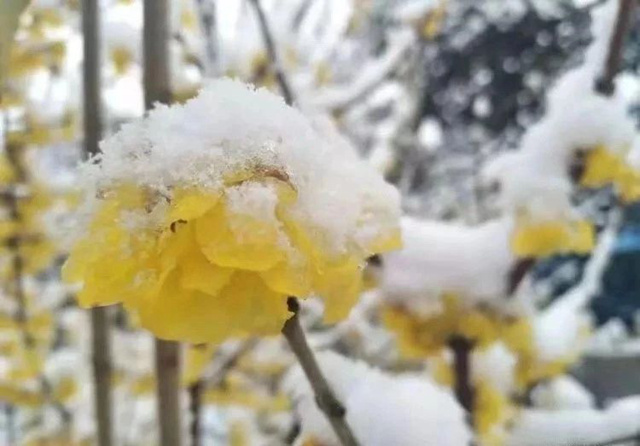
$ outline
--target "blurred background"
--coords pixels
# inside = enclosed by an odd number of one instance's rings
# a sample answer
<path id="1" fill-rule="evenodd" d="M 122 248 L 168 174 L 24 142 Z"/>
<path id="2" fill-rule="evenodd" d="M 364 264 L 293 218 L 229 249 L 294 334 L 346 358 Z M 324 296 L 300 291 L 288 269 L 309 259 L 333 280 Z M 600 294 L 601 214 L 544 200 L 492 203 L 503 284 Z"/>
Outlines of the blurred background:
<path id="1" fill-rule="evenodd" d="M 498 154 L 518 149 L 523 134 L 547 112 L 546 95 L 559 77 L 580 65 L 592 40 L 592 12 L 619 0 L 260 0 L 281 67 L 298 109 L 331 122 L 349 145 L 401 191 L 403 212 L 417 218 L 476 225 L 501 215 L 496 189 L 482 180 L 482 166 Z M 58 272 L 68 249 L 69 227 L 77 200 L 75 165 L 85 156 L 83 53 L 83 0 L 4 0 L 0 7 L 2 82 L 0 135 L 4 148 L 0 155 L 0 193 L 4 202 L 0 232 L 6 241 L 0 255 L 0 445 L 97 445 L 92 383 L 89 314 L 75 306 L 73 288 L 61 283 Z M 601 235 L 615 211 L 620 220 L 598 293 L 588 303 L 589 334 L 568 365 L 531 388 L 517 406 L 576 411 L 569 419 L 579 420 L 585 410 L 601 414 L 612 400 L 640 395 L 640 203 L 619 204 L 611 187 L 578 191 L 571 200 Z M 182 394 L 185 410 L 185 444 L 226 445 L 329 444 L 305 442 L 296 433 L 299 418 L 280 385 L 291 360 L 278 341 L 258 340 L 249 345 L 244 340 L 196 349 L 185 345 L 185 369 L 192 373 Z M 229 76 L 281 93 L 281 88 L 253 0 L 171 0 L 167 22 L 171 101 L 184 103 L 210 78 Z M 97 2 L 100 97 L 102 134 L 106 136 L 144 114 L 143 0 L 101 0 Z M 107 315 L 112 337 L 115 445 L 157 445 L 151 336 L 138 329 L 119 307 Z M 304 314 L 314 347 L 329 348 L 389 370 L 415 369 L 399 359 L 393 336 L 367 306 L 367 291 L 359 320 L 340 327 L 321 327 L 317 321 L 322 310 L 310 303 Z M 591 256 L 565 254 L 537 260 L 526 273 L 540 313 L 581 283 Z M 625 99 L 630 117 L 640 127 L 640 8 L 635 8 L 621 58 L 615 93 Z M 555 446 L 551 439 L 509 436 L 511 417 L 500 444 Z M 598 444 L 640 444 L 640 410 L 636 405 L 637 425 L 621 429 L 623 442 Z M 19 208 L 21 221 L 12 217 Z"/>

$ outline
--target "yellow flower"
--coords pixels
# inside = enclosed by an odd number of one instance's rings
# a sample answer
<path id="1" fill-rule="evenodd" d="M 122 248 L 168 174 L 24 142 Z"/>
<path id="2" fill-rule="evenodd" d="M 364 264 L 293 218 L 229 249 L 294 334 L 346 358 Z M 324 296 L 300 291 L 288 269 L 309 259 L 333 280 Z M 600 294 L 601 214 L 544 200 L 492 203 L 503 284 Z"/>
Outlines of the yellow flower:
<path id="1" fill-rule="evenodd" d="M 475 387 L 474 397 L 475 395 L 473 417 L 474 415 L 474 425 L 480 439 L 481 446 L 498 446 L 502 445 L 504 439 L 502 434 L 505 426 L 515 413 L 508 398 L 488 384 L 484 382 L 480 382 Z"/>
<path id="2" fill-rule="evenodd" d="M 461 336 L 473 342 L 476 347 L 481 348 L 486 347 L 500 336 L 500 322 L 498 317 L 494 317 L 487 312 L 476 309 L 467 309 L 462 307 L 457 297 L 449 295 L 443 297 L 444 309 L 433 316 L 421 317 L 399 308 L 389 307 L 383 309 L 382 316 L 384 325 L 395 334 L 400 352 L 403 357 L 409 359 L 423 359 L 441 351 L 448 343 L 453 336 Z"/>
<path id="3" fill-rule="evenodd" d="M 574 356 L 559 359 L 552 361 L 545 361 L 541 360 L 534 344 L 534 335 L 533 328 L 527 320 L 522 319 L 505 328 L 502 339 L 511 351 L 517 355 L 518 359 L 516 366 L 515 375 L 516 384 L 522 392 L 527 389 L 532 385 L 538 383 L 543 380 L 552 378 L 562 374 L 577 360 L 578 353 Z"/>
<path id="4" fill-rule="evenodd" d="M 588 188 L 598 188 L 606 186 L 613 183 L 617 180 L 620 171 L 625 165 L 621 157 L 602 146 L 599 146 L 588 152 L 586 158 L 585 169 L 580 179 L 580 186 Z"/>
<path id="5" fill-rule="evenodd" d="M 640 173 L 630 166 L 628 164 L 621 155 L 615 154 L 603 146 L 599 146 L 588 153 L 585 166 L 585 170 L 580 180 L 580 186 L 590 188 L 600 188 L 609 185 L 614 185 L 621 200 L 625 203 L 634 202 L 640 200 Z"/>
<path id="6" fill-rule="evenodd" d="M 517 225 L 511 241 L 512 250 L 516 256 L 523 258 L 531 257 L 536 258 L 547 257 L 555 254 L 568 253 L 587 254 L 593 249 L 595 237 L 593 226 L 590 222 L 583 220 L 578 221 L 553 221 L 532 223 L 524 222 Z"/>
<path id="7" fill-rule="evenodd" d="M 289 316 L 286 301 L 289 296 L 305 297 L 318 294 L 325 300 L 327 322 L 334 322 L 344 317 L 359 296 L 361 284 L 361 264 L 374 252 L 355 248 L 337 255 L 328 250 L 321 229 L 308 227 L 297 220 L 289 208 L 297 199 L 297 193 L 282 175 L 262 171 L 258 169 L 250 177 L 227 184 L 219 190 L 202 190 L 194 188 L 174 189 L 169 196 L 128 185 L 104 193 L 86 235 L 77 242 L 63 270 L 64 280 L 85 282 L 78 296 L 79 303 L 86 307 L 124 302 L 125 306 L 139 317 L 140 324 L 162 338 L 197 343 L 217 343 L 229 337 L 248 334 L 267 335 L 277 334 Z M 272 219 L 235 209 L 231 196 L 252 189 L 276 196 Z M 141 211 L 160 214 L 157 226 L 131 229 L 135 222 L 126 219 Z M 394 235 L 384 240 L 371 242 L 377 250 L 389 250 L 399 245 L 399 237 Z"/>
<path id="8" fill-rule="evenodd" d="M 194 384 L 201 379 L 204 370 L 212 358 L 214 352 L 215 346 L 211 345 L 205 345 L 202 344 L 198 345 L 192 345 L 186 350 L 185 359 L 185 365 L 182 379 L 185 386 L 189 386 Z"/>

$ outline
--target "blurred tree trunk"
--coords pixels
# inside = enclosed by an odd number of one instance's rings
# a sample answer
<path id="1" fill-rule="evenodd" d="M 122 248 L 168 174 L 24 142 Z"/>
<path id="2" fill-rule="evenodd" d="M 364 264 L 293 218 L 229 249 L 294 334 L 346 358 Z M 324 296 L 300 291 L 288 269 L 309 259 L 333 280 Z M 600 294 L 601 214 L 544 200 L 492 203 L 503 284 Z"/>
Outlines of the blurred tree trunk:
<path id="1" fill-rule="evenodd" d="M 170 0 L 144 0 L 144 28 L 143 37 L 145 106 L 147 110 L 151 109 L 154 103 L 162 103 L 167 104 L 171 102 L 171 95 L 169 61 L 170 24 L 169 19 Z M 155 344 L 155 364 L 157 384 L 158 421 L 160 429 L 160 446 L 180 446 L 182 435 L 180 396 L 180 345 L 175 342 L 156 339 Z"/>
<path id="2" fill-rule="evenodd" d="M 83 66 L 84 90 L 84 154 L 86 158 L 98 153 L 102 130 L 101 83 L 100 69 L 101 65 L 100 21 L 99 0 L 85 0 L 82 4 L 82 21 L 84 41 L 84 62 Z M 111 446 L 113 442 L 112 411 L 111 384 L 112 368 L 108 308 L 93 308 L 91 312 L 92 332 L 92 360 L 94 380 L 94 401 L 97 420 L 97 440 L 99 446 Z"/>

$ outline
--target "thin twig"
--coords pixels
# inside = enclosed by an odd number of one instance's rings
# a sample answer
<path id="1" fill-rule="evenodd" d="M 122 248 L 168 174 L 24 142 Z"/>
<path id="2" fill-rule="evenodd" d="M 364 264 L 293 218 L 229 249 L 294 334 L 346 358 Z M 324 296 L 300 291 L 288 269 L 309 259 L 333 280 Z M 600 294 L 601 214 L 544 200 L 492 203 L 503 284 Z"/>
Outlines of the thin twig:
<path id="1" fill-rule="evenodd" d="M 295 98 L 287 78 L 283 70 L 279 60 L 274 40 L 271 32 L 263 9 L 260 3 L 260 0 L 250 0 L 251 5 L 252 4 L 257 15 L 260 29 L 271 64 L 271 66 L 285 101 L 289 105 L 293 105 Z"/>
<path id="2" fill-rule="evenodd" d="M 204 387 L 203 380 L 199 380 L 192 384 L 191 384 L 188 390 L 189 394 L 189 408 L 191 415 L 190 431 L 191 443 L 192 446 L 200 446 L 202 434 L 201 431 L 201 421 L 200 423 L 202 404 L 202 395 Z"/>
<path id="3" fill-rule="evenodd" d="M 170 39 L 169 18 L 170 4 L 169 0 L 144 0 L 143 7 L 143 27 L 144 79 L 145 107 L 148 111 L 156 103 L 170 104 L 172 98 L 169 62 L 169 45 Z M 180 446 L 182 442 L 182 429 L 180 399 L 180 345 L 175 342 L 155 339 L 155 367 L 157 382 L 157 396 L 158 422 L 160 430 L 160 446 Z"/>
<path id="4" fill-rule="evenodd" d="M 157 339 L 155 341 L 155 366 L 157 382 L 157 400 L 159 417 L 158 422 L 160 430 L 160 446 L 180 446 L 182 442 L 181 415 L 180 400 L 180 344 L 176 342 Z"/>
<path id="5" fill-rule="evenodd" d="M 296 298 L 290 297 L 287 302 L 289 310 L 294 315 L 287 320 L 283 328 L 282 332 L 295 356 L 298 360 L 313 390 L 318 407 L 324 413 L 343 446 L 357 446 L 358 444 L 350 428 L 345 419 L 346 411 L 344 407 L 334 394 L 321 370 L 313 353 L 309 346 L 300 322 L 299 314 L 300 306 Z"/>
<path id="6" fill-rule="evenodd" d="M 458 400 L 461 405 L 469 414 L 473 414 L 475 396 L 471 381 L 471 355 L 473 348 L 473 342 L 461 336 L 455 336 L 450 339 L 449 344 L 453 354 L 455 381 L 455 393 Z"/>
<path id="7" fill-rule="evenodd" d="M 218 31 L 215 0 L 198 0 L 199 14 L 202 31 L 205 37 L 206 52 L 205 73 L 208 76 L 212 76 L 216 73 L 218 58 Z"/>
<path id="8" fill-rule="evenodd" d="M 227 354 L 221 354 L 214 358 L 213 365 L 211 372 L 204 380 L 207 388 L 214 388 L 220 386 L 223 382 L 228 374 L 237 363 L 240 358 L 257 344 L 258 340 L 257 338 L 250 338 L 241 342 L 237 347 Z"/>
<path id="9" fill-rule="evenodd" d="M 102 133 L 101 78 L 100 10 L 98 0 L 87 0 L 82 3 L 82 23 L 84 42 L 83 85 L 84 91 L 84 157 L 89 158 L 99 153 L 99 143 Z M 99 446 L 112 446 L 113 439 L 111 381 L 112 369 L 108 308 L 95 307 L 91 309 L 92 359 L 94 383 L 94 402 L 97 420 L 97 441 Z"/>
<path id="10" fill-rule="evenodd" d="M 615 78 L 621 67 L 624 45 L 632 23 L 634 16 L 635 9 L 637 5 L 637 0 L 619 0 L 620 2 L 614 30 L 609 47 L 609 49 L 601 77 L 597 79 L 595 86 L 595 90 L 599 93 L 606 96 L 612 96 L 615 91 Z"/>

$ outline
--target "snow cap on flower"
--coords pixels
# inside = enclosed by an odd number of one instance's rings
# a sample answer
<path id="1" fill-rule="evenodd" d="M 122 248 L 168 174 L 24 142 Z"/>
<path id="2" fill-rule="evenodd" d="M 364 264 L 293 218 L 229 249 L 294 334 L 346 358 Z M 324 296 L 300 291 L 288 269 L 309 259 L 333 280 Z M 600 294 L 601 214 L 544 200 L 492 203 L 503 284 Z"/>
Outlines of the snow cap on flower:
<path id="1" fill-rule="evenodd" d="M 509 247 L 509 236 L 512 223 L 507 219 L 496 220 L 474 227 L 470 227 L 456 224 L 405 218 L 401 221 L 404 246 L 402 250 L 385 255 L 383 261 L 381 287 L 385 295 L 393 301 L 404 305 L 413 306 L 411 302 L 428 300 L 430 296 L 438 300 L 443 293 L 455 293 L 474 303 L 487 303 L 504 295 L 507 283 L 507 275 L 514 260 Z"/>
<path id="2" fill-rule="evenodd" d="M 346 409 L 346 420 L 361 446 L 387 446 L 393 444 L 408 446 L 443 445 L 464 446 L 470 443 L 472 437 L 465 420 L 464 412 L 450 392 L 438 386 L 427 377 L 413 374 L 390 375 L 329 351 L 318 354 L 319 364 L 335 393 Z M 314 441 L 325 446 L 336 446 L 340 444 L 323 414 L 318 409 L 312 391 L 298 366 L 286 376 L 283 386 L 294 401 L 296 411 L 301 422 L 301 432 L 297 444 Z"/>
<path id="3" fill-rule="evenodd" d="M 78 301 L 84 306 L 105 305 L 121 301 L 138 316 L 142 325 L 161 337 L 195 342 L 216 342 L 233 335 L 277 333 L 288 316 L 286 297 L 318 295 L 325 300 L 325 318 L 331 323 L 344 317 L 360 293 L 361 269 L 367 257 L 399 246 L 398 192 L 365 163 L 348 151 L 343 151 L 298 112 L 264 89 L 256 90 L 236 81 L 225 79 L 210 82 L 193 101 L 170 107 L 159 105 L 146 117 L 125 126 L 102 144 L 103 154 L 82 165 L 82 180 L 87 197 L 80 217 L 85 226 L 65 268 L 66 279 L 85 282 Z"/>

